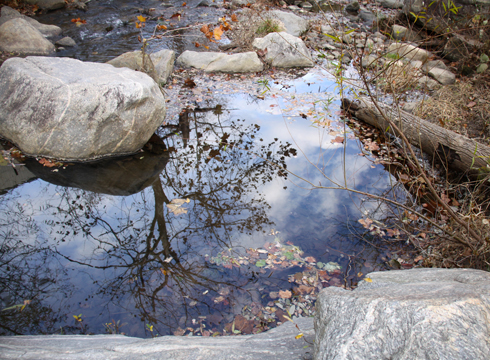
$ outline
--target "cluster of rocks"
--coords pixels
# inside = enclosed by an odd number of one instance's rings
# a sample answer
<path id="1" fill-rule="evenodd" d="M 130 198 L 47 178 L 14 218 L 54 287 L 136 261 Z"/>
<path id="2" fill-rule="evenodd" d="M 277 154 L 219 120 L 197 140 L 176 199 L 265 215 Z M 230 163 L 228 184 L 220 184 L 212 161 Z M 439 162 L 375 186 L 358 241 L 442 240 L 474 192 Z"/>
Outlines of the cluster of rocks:
<path id="1" fill-rule="evenodd" d="M 17 11 L 7 6 L 1 7 L 0 26 L 0 51 L 20 53 L 26 55 L 52 55 L 55 51 L 55 44 L 60 47 L 69 47 L 76 46 L 74 40 L 68 37 L 60 37 L 62 30 L 59 26 L 42 24 L 30 17 L 21 14 Z"/>

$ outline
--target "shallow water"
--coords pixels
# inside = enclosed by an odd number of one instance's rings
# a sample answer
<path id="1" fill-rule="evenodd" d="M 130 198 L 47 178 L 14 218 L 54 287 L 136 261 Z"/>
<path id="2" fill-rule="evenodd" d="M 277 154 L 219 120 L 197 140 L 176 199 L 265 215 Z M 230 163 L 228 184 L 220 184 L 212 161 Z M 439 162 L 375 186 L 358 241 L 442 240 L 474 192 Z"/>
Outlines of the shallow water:
<path id="1" fill-rule="evenodd" d="M 385 217 L 383 205 L 338 188 L 343 185 L 375 194 L 389 193 L 394 179 L 382 166 L 373 163 L 373 157 L 360 155 L 363 146 L 339 117 L 339 96 L 333 78 L 316 68 L 302 74 L 255 77 L 251 75 L 229 78 L 225 75 L 195 75 L 196 88 L 187 90 L 176 84 L 166 89 L 169 100 L 165 124 L 158 131 L 159 139 L 151 144 L 152 149 L 129 157 L 55 169 L 44 167 L 32 158 L 16 168 L 1 166 L 2 182 L 0 190 L 0 307 L 0 334 L 106 333 L 113 332 L 142 337 L 188 333 L 207 335 L 231 330 L 240 315 L 253 320 L 253 332 L 275 326 L 280 320 L 275 309 L 282 308 L 297 314 L 311 315 L 316 292 L 326 286 L 352 287 L 369 271 L 386 269 L 385 262 L 396 248 L 376 243 L 357 220 L 368 214 L 372 219 Z M 292 297 L 277 298 L 278 291 L 291 291 Z M 134 50 L 138 43 L 127 43 L 127 50 Z M 92 59 L 88 54 L 79 53 L 79 59 Z M 113 51 L 121 53 L 120 43 Z M 343 136 L 343 143 L 333 141 Z M 100 5 L 113 2 L 95 2 Z"/>

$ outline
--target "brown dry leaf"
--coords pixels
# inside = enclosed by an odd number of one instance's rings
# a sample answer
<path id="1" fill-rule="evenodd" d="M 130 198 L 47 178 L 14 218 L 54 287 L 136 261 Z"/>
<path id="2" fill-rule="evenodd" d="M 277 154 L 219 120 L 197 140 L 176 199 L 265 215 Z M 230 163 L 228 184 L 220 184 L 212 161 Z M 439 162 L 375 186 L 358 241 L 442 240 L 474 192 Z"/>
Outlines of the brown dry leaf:
<path id="1" fill-rule="evenodd" d="M 232 14 L 231 16 L 231 20 L 234 22 L 238 22 L 237 15 L 236 14 Z"/>
<path id="2" fill-rule="evenodd" d="M 315 288 L 310 286 L 303 285 L 299 285 L 298 290 L 301 294 L 308 294 L 314 291 Z"/>
<path id="3" fill-rule="evenodd" d="M 185 330 L 180 328 L 179 326 L 174 332 L 173 331 L 174 336 L 183 336 L 185 332 Z"/>
<path id="4" fill-rule="evenodd" d="M 284 291 L 280 290 L 279 293 L 279 297 L 285 299 L 291 298 L 292 294 L 291 291 L 287 290 Z"/>
<path id="5" fill-rule="evenodd" d="M 50 168 L 55 166 L 55 163 L 45 158 L 41 158 L 38 162 L 43 165 L 43 166 L 48 167 Z"/>
<path id="6" fill-rule="evenodd" d="M 379 146 L 375 143 L 373 142 L 369 142 L 371 143 L 366 144 L 365 148 L 371 151 L 376 151 L 380 150 Z"/>
<path id="7" fill-rule="evenodd" d="M 418 256 L 414 259 L 415 264 L 416 263 L 420 261 L 423 260 L 423 256 L 420 255 Z"/>
<path id="8" fill-rule="evenodd" d="M 338 136 L 336 136 L 335 139 L 332 140 L 331 143 L 343 143 L 344 141 L 344 137 Z"/>
<path id="9" fill-rule="evenodd" d="M 477 103 L 473 101 L 467 104 L 468 109 L 469 108 L 471 108 L 477 105 Z"/>
<path id="10" fill-rule="evenodd" d="M 244 316 L 240 315 L 237 315 L 234 320 L 235 326 L 235 330 L 238 330 L 245 334 L 251 334 L 253 329 L 253 321 L 251 320 L 247 320 Z"/>
<path id="11" fill-rule="evenodd" d="M 310 263 L 315 263 L 316 261 L 316 259 L 315 258 L 310 256 L 311 257 L 306 257 L 305 260 Z"/>
<path id="12" fill-rule="evenodd" d="M 223 33 L 223 26 L 218 26 L 220 27 L 216 27 L 213 31 L 214 37 L 216 40 L 221 40 L 221 37 Z"/>
<path id="13" fill-rule="evenodd" d="M 367 219 L 363 220 L 365 219 L 359 219 L 358 222 L 363 225 L 364 228 L 369 229 L 371 225 L 374 222 L 371 219 L 367 218 Z"/>

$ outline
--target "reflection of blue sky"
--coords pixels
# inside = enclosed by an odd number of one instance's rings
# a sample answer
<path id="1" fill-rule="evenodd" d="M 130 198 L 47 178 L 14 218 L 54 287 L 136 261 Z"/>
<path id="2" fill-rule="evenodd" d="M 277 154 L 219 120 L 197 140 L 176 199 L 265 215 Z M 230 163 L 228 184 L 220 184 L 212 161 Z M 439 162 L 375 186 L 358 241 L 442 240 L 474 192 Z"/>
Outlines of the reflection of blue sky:
<path id="1" fill-rule="evenodd" d="M 331 143 L 336 136 L 343 136 L 343 131 L 350 135 L 350 130 L 335 122 L 334 112 L 338 109 L 338 95 L 329 114 L 320 115 L 332 119 L 331 127 L 312 126 L 316 111 L 303 120 L 297 113 L 318 110 L 318 101 L 325 100 L 334 95 L 324 90 L 334 91 L 335 84 L 328 80 L 319 82 L 317 74 L 309 74 L 301 80 L 289 81 L 291 87 L 286 91 L 274 86 L 265 100 L 253 101 L 247 95 L 230 95 L 225 98 L 234 110 L 226 110 L 220 119 L 226 127 L 235 119 L 245 119 L 247 125 L 258 124 L 261 128 L 254 141 L 257 146 L 270 143 L 277 137 L 283 143 L 288 142 L 299 151 L 296 158 L 287 158 L 288 170 L 297 176 L 289 175 L 287 180 L 277 177 L 242 196 L 239 205 L 263 198 L 271 207 L 265 211 L 283 241 L 291 241 L 307 253 L 325 261 L 338 261 L 337 257 L 323 256 L 327 245 L 354 252 L 359 250 L 356 244 L 349 240 L 345 225 L 348 220 L 355 226 L 362 215 L 358 208 L 360 204 L 359 197 L 343 190 L 314 189 L 299 176 L 316 185 L 337 187 L 327 177 L 344 186 L 344 171 L 347 185 L 357 190 L 378 193 L 389 186 L 390 175 L 379 164 L 372 168 L 372 163 L 365 157 L 359 156 L 359 140 L 346 136 L 345 144 Z M 150 186 L 138 194 L 124 197 L 96 194 L 73 188 L 62 188 L 37 179 L 9 191 L 0 201 L 0 220 L 4 234 L 15 228 L 17 237 L 34 246 L 41 244 L 47 245 L 64 255 L 92 265 L 103 265 L 109 263 L 131 263 L 131 257 L 124 253 L 117 258 L 109 258 L 106 253 L 116 241 L 116 236 L 107 230 L 112 228 L 123 243 L 136 249 L 143 249 L 146 244 L 139 244 L 148 234 L 155 208 L 153 190 Z M 201 221 L 198 217 L 213 219 L 213 213 L 206 214 L 196 199 L 183 206 L 189 209 L 189 213 L 175 216 L 165 207 L 167 231 L 171 240 L 172 249 L 178 254 L 182 263 L 202 263 L 204 254 L 214 254 L 228 248 L 262 247 L 265 242 L 274 239 L 265 232 L 245 231 L 200 228 L 194 233 L 185 230 Z M 179 190 L 171 187 L 174 175 L 184 183 L 190 181 L 198 171 L 213 173 L 212 168 L 223 165 L 212 159 L 207 166 L 203 161 L 185 174 L 179 173 L 180 161 L 198 163 L 195 152 L 179 148 L 180 139 L 173 138 L 168 141 L 181 152 L 189 151 L 184 157 L 169 162 L 162 178 L 164 191 L 169 200 L 185 196 L 185 189 Z M 77 289 L 76 298 L 66 300 L 75 304 L 80 300 L 96 292 L 98 285 L 91 284 L 95 279 L 103 283 L 116 278 L 119 270 L 102 271 L 59 259 L 62 268 L 76 268 L 79 272 L 71 272 L 71 282 Z M 233 179 L 244 165 L 264 161 L 247 152 L 242 152 L 243 159 L 232 163 L 221 172 L 207 178 L 208 182 L 202 189 L 212 190 L 222 178 Z M 230 222 L 251 215 L 244 209 L 240 214 L 227 217 Z M 87 202 L 92 206 L 91 219 L 84 219 L 84 209 Z M 203 242 L 203 232 L 209 230 L 208 234 L 215 234 L 215 241 Z M 309 102 L 302 101 L 301 92 L 312 90 Z M 204 115 L 209 123 L 217 123 L 216 115 L 209 113 Z M 216 143 L 221 135 L 206 135 L 209 142 Z M 132 301 L 129 297 L 125 303 L 130 312 L 134 311 Z M 96 225 L 87 226 L 96 217 L 104 220 Z M 195 132 L 191 131 L 191 144 L 195 144 Z M 24 219 L 11 219 L 16 213 Z M 33 228 L 21 227 L 27 224 L 34 224 Z M 104 303 L 105 299 L 97 299 L 97 303 Z M 90 234 L 80 229 L 89 228 Z M 374 202 L 363 206 L 375 206 Z M 76 235 L 72 229 L 78 228 Z M 65 242 L 60 241 L 64 234 Z"/>

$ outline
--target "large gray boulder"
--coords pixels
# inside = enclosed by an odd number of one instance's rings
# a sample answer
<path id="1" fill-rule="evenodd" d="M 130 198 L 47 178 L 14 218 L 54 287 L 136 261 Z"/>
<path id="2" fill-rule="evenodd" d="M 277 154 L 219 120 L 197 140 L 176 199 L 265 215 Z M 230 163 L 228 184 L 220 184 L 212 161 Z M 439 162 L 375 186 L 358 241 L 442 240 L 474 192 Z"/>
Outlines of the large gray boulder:
<path id="1" fill-rule="evenodd" d="M 308 28 L 308 24 L 306 20 L 296 15 L 291 13 L 278 10 L 275 10 L 270 12 L 271 19 L 272 18 L 280 21 L 284 27 L 285 31 L 291 35 L 296 37 L 300 36 L 306 32 Z"/>
<path id="2" fill-rule="evenodd" d="M 35 28 L 25 20 L 21 18 L 14 18 L 4 23 L 0 26 L 0 51 L 15 52 L 30 55 L 48 55 L 54 52 L 55 46 L 50 42 Z"/>
<path id="3" fill-rule="evenodd" d="M 203 70 L 207 72 L 243 73 L 250 72 L 258 72 L 263 70 L 263 65 L 255 52 L 250 52 L 228 55 L 223 53 L 211 52 L 202 52 L 186 51 L 177 58 L 176 64 L 185 68 L 194 68 Z"/>
<path id="4" fill-rule="evenodd" d="M 306 360 L 311 359 L 312 348 L 311 344 L 313 332 L 313 318 L 301 318 L 295 320 L 296 325 L 289 322 L 269 331 L 255 335 L 216 337 L 187 337 L 165 336 L 149 339 L 143 339 L 128 337 L 120 335 L 97 335 L 93 336 L 79 335 L 31 336 L 7 336 L 0 337 L 0 351 L 2 359 L 23 359 L 40 360 L 49 359 L 82 360 L 90 359 L 95 360 L 147 360 L 151 359 L 168 360 L 259 360 Z M 301 332 L 305 335 L 299 340 L 294 337 Z"/>
<path id="5" fill-rule="evenodd" d="M 372 360 L 385 359 L 413 359 L 454 360 L 463 359 L 482 360 L 490 358 L 490 273 L 478 270 L 458 269 L 415 269 L 372 273 L 365 276 L 372 279 L 371 283 L 363 281 L 357 289 L 350 291 L 335 287 L 326 288 L 319 295 L 316 305 L 315 329 L 316 333 L 314 359 L 347 359 Z"/>
<path id="6" fill-rule="evenodd" d="M 27 57 L 26 59 L 12 58 L 4 62 L 0 69 L 0 103 L 2 107 L 0 114 L 0 135 L 16 144 L 27 155 L 42 156 L 70 160 L 84 160 L 133 153 L 142 147 L 164 120 L 165 112 L 165 100 L 157 84 L 145 74 L 124 68 L 116 68 L 107 64 L 83 62 L 69 58 Z"/>
<path id="7" fill-rule="evenodd" d="M 281 32 L 277 33 L 271 33 L 262 38 L 256 38 L 253 43 L 254 49 L 265 52 L 264 60 L 272 66 L 280 68 L 307 67 L 312 67 L 314 64 L 309 51 L 302 40 L 285 32 Z"/>
<path id="8" fill-rule="evenodd" d="M 21 18 L 27 21 L 31 25 L 35 28 L 44 36 L 48 38 L 53 37 L 59 36 L 63 30 L 59 27 L 54 25 L 49 25 L 40 23 L 36 20 L 27 16 L 23 15 L 16 10 L 8 6 L 1 7 L 0 25 L 12 19 L 17 18 Z"/>

